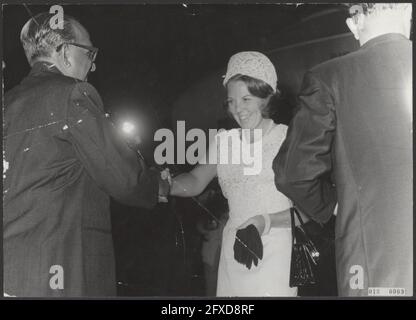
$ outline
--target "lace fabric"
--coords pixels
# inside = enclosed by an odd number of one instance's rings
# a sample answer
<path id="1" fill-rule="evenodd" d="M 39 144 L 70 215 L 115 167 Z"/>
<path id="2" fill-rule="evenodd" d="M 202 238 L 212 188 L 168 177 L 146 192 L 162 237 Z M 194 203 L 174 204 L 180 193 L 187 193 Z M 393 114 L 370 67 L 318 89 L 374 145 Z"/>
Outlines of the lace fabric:
<path id="1" fill-rule="evenodd" d="M 272 167 L 272 163 L 286 135 L 287 126 L 281 125 L 277 125 L 273 123 L 272 128 L 260 140 L 250 144 L 244 139 L 239 138 L 241 130 L 234 129 L 220 133 L 221 139 L 231 137 L 230 141 L 238 141 L 240 145 L 236 143 L 229 143 L 227 151 L 223 144 L 218 144 L 218 158 L 217 171 L 219 183 L 222 189 L 224 196 L 228 199 L 230 211 L 230 222 L 234 224 L 243 223 L 249 218 L 259 214 L 272 213 L 284 210 L 290 208 L 290 203 L 288 199 L 276 189 L 274 182 L 274 173 Z M 261 171 L 257 174 L 251 175 L 245 174 L 244 169 L 253 167 L 241 160 L 243 152 L 251 152 L 252 156 L 255 149 L 255 144 L 259 144 L 261 155 Z M 222 163 L 220 158 L 224 153 L 228 153 L 228 164 Z M 240 163 L 232 163 L 231 158 L 237 154 L 240 154 Z"/>
<path id="2" fill-rule="evenodd" d="M 286 126 L 272 123 L 271 128 L 261 139 L 253 144 L 253 151 L 256 143 L 260 146 L 261 158 L 261 169 L 258 174 L 250 175 L 244 174 L 244 169 L 248 166 L 242 162 L 235 164 L 217 163 L 217 172 L 220 185 L 224 194 L 228 199 L 230 211 L 229 218 L 223 232 L 220 262 L 218 271 L 217 296 L 248 296 L 252 297 L 281 296 L 297 296 L 297 288 L 289 288 L 289 281 L 291 254 L 291 245 L 292 237 L 290 228 L 274 228 L 266 235 L 261 236 L 263 247 L 263 258 L 256 267 L 249 269 L 235 260 L 233 247 L 237 229 L 242 224 L 249 218 L 259 214 L 274 213 L 288 209 L 290 205 L 289 200 L 276 189 L 274 182 L 274 173 L 272 167 L 272 163 L 286 135 Z M 225 153 L 231 156 L 233 152 L 243 152 L 241 146 L 248 143 L 245 139 L 240 139 L 240 130 L 234 129 L 229 131 L 220 133 L 221 138 L 234 137 L 234 141 L 240 141 L 240 146 L 233 144 L 227 151 L 221 143 L 218 147 L 218 153 Z M 249 152 L 248 147 L 245 152 Z"/>

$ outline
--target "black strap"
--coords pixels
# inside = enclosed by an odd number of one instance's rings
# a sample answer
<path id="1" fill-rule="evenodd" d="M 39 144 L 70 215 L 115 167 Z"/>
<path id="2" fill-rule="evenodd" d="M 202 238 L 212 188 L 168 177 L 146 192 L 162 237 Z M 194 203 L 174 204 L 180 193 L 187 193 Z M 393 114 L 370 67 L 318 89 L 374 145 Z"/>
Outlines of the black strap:
<path id="1" fill-rule="evenodd" d="M 295 226 L 294 211 L 295 211 L 294 207 L 291 207 L 290 210 L 291 220 L 291 224 L 292 240 L 292 246 L 295 242 L 295 230 L 296 224 Z"/>
<path id="2" fill-rule="evenodd" d="M 300 214 L 296 208 L 297 207 L 293 207 L 293 209 L 297 217 L 300 222 L 300 223 L 303 228 L 304 224 L 303 219 L 302 219 Z"/>
<path id="3" fill-rule="evenodd" d="M 295 213 L 300 223 L 301 229 L 307 239 L 310 240 L 310 237 L 306 231 L 304 227 L 304 223 L 299 212 L 298 211 L 295 206 L 293 206 L 290 208 L 291 220 L 292 238 L 292 244 L 295 243 L 296 238 L 295 235 L 295 230 L 296 226 L 295 221 Z"/>

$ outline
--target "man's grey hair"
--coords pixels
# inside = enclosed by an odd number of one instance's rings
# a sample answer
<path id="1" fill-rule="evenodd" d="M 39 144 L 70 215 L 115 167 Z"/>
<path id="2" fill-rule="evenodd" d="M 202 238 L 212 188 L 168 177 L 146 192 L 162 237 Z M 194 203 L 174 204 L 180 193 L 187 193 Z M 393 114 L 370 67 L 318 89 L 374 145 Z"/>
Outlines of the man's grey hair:
<path id="1" fill-rule="evenodd" d="M 347 3 L 349 4 L 345 4 L 350 8 L 357 7 L 361 7 L 362 11 L 361 13 L 367 15 L 385 10 L 402 10 L 412 6 L 412 3 Z M 353 15 L 359 12 L 357 12 L 351 13 Z"/>
<path id="2" fill-rule="evenodd" d="M 52 52 L 61 44 L 65 42 L 75 42 L 76 38 L 76 34 L 74 28 L 74 24 L 80 24 L 77 20 L 67 15 L 64 15 L 63 29 L 52 29 L 50 25 L 50 20 L 54 15 L 47 12 L 36 15 L 30 19 L 23 27 L 21 31 L 20 38 L 28 61 L 31 66 L 40 58 L 45 57 L 50 57 Z"/>

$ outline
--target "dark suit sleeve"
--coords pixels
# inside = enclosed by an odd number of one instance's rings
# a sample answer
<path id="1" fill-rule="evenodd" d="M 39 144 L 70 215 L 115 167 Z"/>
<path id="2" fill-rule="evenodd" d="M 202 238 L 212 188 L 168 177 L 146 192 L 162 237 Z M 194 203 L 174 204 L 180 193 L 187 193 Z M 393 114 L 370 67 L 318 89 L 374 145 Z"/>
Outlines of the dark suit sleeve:
<path id="1" fill-rule="evenodd" d="M 117 200 L 127 205 L 151 208 L 157 203 L 158 195 L 158 178 L 156 172 L 147 168 L 134 151 L 129 148 L 120 134 L 106 116 L 101 98 L 93 86 L 85 82 L 80 82 L 75 85 L 69 98 L 67 109 L 67 134 L 69 141 L 73 144 L 77 156 L 93 180 L 108 194 Z"/>
<path id="2" fill-rule="evenodd" d="M 286 138 L 273 163 L 273 168 L 275 175 L 275 182 L 277 189 L 283 193 L 293 201 L 301 211 L 305 213 L 318 222 L 327 222 L 332 215 L 336 202 L 336 191 L 331 181 L 330 176 L 332 168 L 332 160 L 331 148 L 334 138 L 336 122 L 333 99 L 327 86 L 312 72 L 308 72 L 305 76 L 298 102 L 298 110 L 289 126 Z"/>

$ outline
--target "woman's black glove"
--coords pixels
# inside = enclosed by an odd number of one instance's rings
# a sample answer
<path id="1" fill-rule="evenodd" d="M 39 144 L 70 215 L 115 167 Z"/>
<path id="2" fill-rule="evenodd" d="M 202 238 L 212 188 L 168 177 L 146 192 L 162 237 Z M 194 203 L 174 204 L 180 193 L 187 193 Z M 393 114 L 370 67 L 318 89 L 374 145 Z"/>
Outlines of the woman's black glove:
<path id="1" fill-rule="evenodd" d="M 257 229 L 253 224 L 249 224 L 246 228 L 237 230 L 234 246 L 234 257 L 236 261 L 245 265 L 249 269 L 251 269 L 252 263 L 256 266 L 258 265 L 258 260 L 263 258 L 263 246 L 261 238 Z"/>

